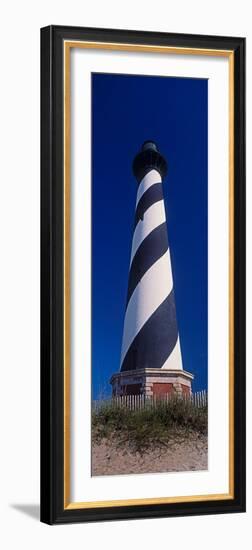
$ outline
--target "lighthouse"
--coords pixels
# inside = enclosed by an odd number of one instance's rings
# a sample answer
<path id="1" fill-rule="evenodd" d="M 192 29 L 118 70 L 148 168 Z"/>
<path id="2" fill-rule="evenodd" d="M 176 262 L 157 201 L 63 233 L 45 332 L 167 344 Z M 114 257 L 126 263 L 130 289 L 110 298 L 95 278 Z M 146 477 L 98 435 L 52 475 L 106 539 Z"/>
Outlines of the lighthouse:
<path id="1" fill-rule="evenodd" d="M 163 193 L 163 181 L 167 173 L 167 162 L 161 154 L 153 141 L 145 141 L 133 162 L 133 172 L 138 185 L 137 189 L 135 213 L 128 281 L 128 285 L 121 350 L 120 370 L 112 376 L 111 381 L 113 395 L 135 395 L 140 394 L 162 396 L 173 393 L 180 394 L 190 394 L 193 375 L 184 370 L 180 343 L 180 339 L 177 320 L 171 258 Z"/>

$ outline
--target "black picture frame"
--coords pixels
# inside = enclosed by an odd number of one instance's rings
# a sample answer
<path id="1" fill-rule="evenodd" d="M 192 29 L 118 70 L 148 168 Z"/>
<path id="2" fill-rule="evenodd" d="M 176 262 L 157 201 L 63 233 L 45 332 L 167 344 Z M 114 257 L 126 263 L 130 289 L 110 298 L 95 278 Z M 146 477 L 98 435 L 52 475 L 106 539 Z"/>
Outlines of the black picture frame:
<path id="1" fill-rule="evenodd" d="M 60 26 L 49 26 L 41 29 L 41 521 L 50 524 L 115 520 L 224 513 L 245 511 L 245 42 L 244 38 L 163 33 Z M 234 274 L 234 499 L 155 504 L 68 509 L 64 509 L 64 403 L 63 346 L 64 334 L 63 325 L 64 307 L 63 276 L 63 249 L 64 243 L 63 220 L 64 214 L 63 201 L 63 45 L 64 40 L 79 40 L 116 43 L 159 45 L 187 48 L 198 48 L 218 50 L 231 50 L 234 54 Z"/>

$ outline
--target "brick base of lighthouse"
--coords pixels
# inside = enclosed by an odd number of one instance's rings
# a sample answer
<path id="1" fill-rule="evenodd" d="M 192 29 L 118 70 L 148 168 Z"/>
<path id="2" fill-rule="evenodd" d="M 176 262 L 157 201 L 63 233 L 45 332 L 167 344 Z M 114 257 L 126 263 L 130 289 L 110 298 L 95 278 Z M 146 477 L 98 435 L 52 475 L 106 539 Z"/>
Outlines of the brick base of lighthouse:
<path id="1" fill-rule="evenodd" d="M 113 375 L 110 380 L 112 387 L 112 396 L 133 395 L 141 395 L 161 397 L 168 394 L 181 395 L 190 395 L 192 391 L 191 388 L 191 384 L 194 376 L 186 371 L 181 370 L 148 369 L 120 372 Z"/>

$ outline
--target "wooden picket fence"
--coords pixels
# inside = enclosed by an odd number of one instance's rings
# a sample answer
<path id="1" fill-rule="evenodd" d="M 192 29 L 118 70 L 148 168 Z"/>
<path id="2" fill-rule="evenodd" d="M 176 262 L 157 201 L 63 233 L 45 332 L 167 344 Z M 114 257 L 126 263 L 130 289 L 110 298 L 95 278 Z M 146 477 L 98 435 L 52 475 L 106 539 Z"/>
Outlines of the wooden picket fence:
<path id="1" fill-rule="evenodd" d="M 181 399 L 187 402 L 191 403 L 198 408 L 202 408 L 207 406 L 208 399 L 207 390 L 203 390 L 189 395 L 175 396 L 172 394 L 167 394 L 163 396 L 130 395 L 119 396 L 106 399 L 94 400 L 92 403 L 92 409 L 96 411 L 105 406 L 111 407 L 113 406 L 117 408 L 126 408 L 130 410 L 142 410 L 146 408 L 154 408 L 163 404 L 164 405 L 176 399 Z"/>

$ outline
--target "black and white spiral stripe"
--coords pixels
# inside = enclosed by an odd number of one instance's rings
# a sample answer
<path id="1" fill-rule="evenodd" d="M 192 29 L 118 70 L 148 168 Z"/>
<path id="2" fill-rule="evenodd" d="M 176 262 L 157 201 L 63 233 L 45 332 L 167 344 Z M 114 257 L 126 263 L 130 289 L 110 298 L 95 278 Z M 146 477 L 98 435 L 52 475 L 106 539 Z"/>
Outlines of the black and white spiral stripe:
<path id="1" fill-rule="evenodd" d="M 152 169 L 143 178 L 138 187 L 136 204 L 135 223 L 132 245 L 127 299 L 121 356 L 121 371 L 128 371 L 141 368 L 160 368 L 176 370 L 182 369 L 182 363 L 176 315 L 170 253 L 169 249 L 161 176 L 157 171 Z"/>

